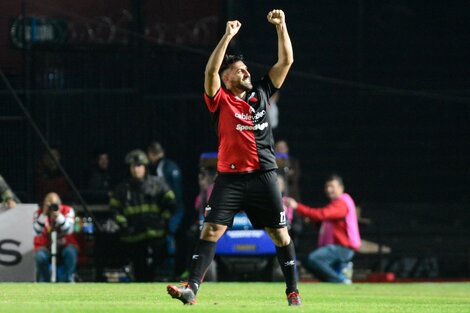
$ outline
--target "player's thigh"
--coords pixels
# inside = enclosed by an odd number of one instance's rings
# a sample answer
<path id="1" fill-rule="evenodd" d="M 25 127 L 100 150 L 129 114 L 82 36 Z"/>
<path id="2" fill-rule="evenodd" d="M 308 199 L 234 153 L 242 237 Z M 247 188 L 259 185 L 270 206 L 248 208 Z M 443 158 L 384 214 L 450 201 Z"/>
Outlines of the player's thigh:
<path id="1" fill-rule="evenodd" d="M 259 175 L 253 179 L 247 189 L 247 194 L 245 198 L 244 204 L 246 208 L 246 212 L 252 223 L 256 228 L 282 228 L 288 226 L 280 192 L 276 181 L 277 175 L 275 171 L 269 171 Z"/>
<path id="2" fill-rule="evenodd" d="M 243 181 L 237 177 L 226 175 L 221 175 L 216 178 L 213 190 L 206 209 L 206 216 L 204 220 L 205 223 L 232 226 L 234 215 L 241 210 L 244 193 L 244 188 Z"/>

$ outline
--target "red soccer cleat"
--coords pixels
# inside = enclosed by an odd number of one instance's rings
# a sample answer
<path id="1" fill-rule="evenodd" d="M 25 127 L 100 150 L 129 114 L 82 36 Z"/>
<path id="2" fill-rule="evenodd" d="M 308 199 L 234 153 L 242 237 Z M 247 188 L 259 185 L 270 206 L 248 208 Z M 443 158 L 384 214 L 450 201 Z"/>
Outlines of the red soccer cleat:
<path id="1" fill-rule="evenodd" d="M 177 286 L 169 285 L 167 287 L 167 291 L 169 295 L 173 298 L 175 298 L 183 302 L 183 304 L 188 305 L 192 305 L 196 304 L 196 296 L 193 291 L 189 286 L 188 284 L 178 287 Z"/>
<path id="2" fill-rule="evenodd" d="M 300 296 L 299 293 L 294 291 L 295 292 L 292 292 L 287 295 L 288 305 L 291 306 L 298 306 L 302 305 L 302 301 Z"/>

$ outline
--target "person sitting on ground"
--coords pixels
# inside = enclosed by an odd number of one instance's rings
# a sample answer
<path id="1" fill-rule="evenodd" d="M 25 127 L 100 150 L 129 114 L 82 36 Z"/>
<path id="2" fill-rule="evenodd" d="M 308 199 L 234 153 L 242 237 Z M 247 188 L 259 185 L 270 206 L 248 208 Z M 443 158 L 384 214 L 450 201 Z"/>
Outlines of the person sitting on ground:
<path id="1" fill-rule="evenodd" d="M 305 263 L 305 267 L 319 279 L 326 282 L 351 284 L 351 275 L 344 275 L 352 272 L 352 264 L 350 263 L 355 253 L 359 248 L 361 244 L 355 205 L 353 200 L 348 194 L 344 192 L 344 186 L 342 178 L 337 175 L 331 175 L 326 179 L 325 186 L 325 192 L 330 201 L 328 205 L 322 208 L 313 208 L 298 202 L 292 198 L 285 198 L 286 205 L 295 209 L 298 214 L 311 218 L 312 220 L 322 222 L 318 245 L 320 247 L 309 254 Z"/>

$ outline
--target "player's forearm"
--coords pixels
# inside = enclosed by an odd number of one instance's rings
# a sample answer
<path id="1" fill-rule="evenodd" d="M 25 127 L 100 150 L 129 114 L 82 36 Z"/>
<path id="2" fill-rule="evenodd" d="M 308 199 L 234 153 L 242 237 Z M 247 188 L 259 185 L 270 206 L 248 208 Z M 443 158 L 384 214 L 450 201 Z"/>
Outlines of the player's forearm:
<path id="1" fill-rule="evenodd" d="M 233 37 L 227 34 L 224 34 L 224 35 L 212 53 L 210 57 L 206 66 L 205 73 L 206 76 L 217 75 L 221 66 L 227 49 L 230 42 Z"/>
<path id="2" fill-rule="evenodd" d="M 284 66 L 291 66 L 294 61 L 292 44 L 288 33 L 286 23 L 281 23 L 283 24 L 276 25 L 276 30 L 278 38 L 278 63 Z"/>

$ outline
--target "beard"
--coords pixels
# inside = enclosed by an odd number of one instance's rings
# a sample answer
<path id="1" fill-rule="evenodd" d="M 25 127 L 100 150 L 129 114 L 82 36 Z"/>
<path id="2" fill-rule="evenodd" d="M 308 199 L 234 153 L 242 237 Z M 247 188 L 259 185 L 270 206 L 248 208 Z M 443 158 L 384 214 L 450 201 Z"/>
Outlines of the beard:
<path id="1" fill-rule="evenodd" d="M 248 80 L 243 80 L 239 82 L 238 87 L 239 88 L 245 91 L 250 91 L 253 87 L 253 86 L 250 79 L 246 79 Z"/>

